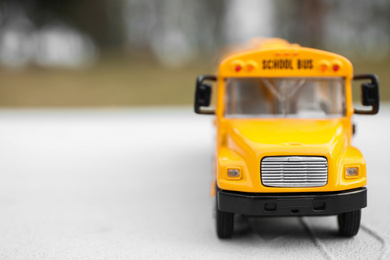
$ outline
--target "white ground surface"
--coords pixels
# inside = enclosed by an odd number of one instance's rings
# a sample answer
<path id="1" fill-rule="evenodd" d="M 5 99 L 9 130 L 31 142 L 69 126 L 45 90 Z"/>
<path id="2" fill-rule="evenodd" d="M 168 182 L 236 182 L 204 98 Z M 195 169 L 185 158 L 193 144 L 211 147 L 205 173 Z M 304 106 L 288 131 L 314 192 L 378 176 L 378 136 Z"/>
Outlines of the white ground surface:
<path id="1" fill-rule="evenodd" d="M 390 207 L 389 189 L 390 106 L 382 107 L 378 116 L 356 116 L 357 134 L 354 141 L 366 157 L 368 168 L 369 206 L 363 211 L 362 228 L 356 238 L 346 239 L 337 236 L 336 217 L 298 218 L 269 218 L 241 220 L 233 240 L 221 241 L 216 238 L 212 213 L 212 200 L 209 196 L 211 173 L 212 126 L 210 117 L 194 115 L 190 108 L 181 109 L 75 110 L 0 110 L 0 259 L 191 259 L 381 259 L 390 259 Z"/>

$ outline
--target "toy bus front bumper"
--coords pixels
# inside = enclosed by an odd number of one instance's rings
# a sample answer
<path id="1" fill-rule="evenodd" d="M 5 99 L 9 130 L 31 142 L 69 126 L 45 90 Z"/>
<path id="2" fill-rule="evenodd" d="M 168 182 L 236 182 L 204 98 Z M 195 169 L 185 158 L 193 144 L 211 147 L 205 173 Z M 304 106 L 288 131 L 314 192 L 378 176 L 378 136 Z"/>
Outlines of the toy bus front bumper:
<path id="1" fill-rule="evenodd" d="M 217 206 L 220 211 L 235 213 L 250 216 L 318 216 L 335 215 L 360 209 L 367 206 L 367 190 L 364 186 L 356 189 L 334 192 L 296 193 L 250 193 L 236 192 L 218 189 L 216 194 L 217 198 Z"/>

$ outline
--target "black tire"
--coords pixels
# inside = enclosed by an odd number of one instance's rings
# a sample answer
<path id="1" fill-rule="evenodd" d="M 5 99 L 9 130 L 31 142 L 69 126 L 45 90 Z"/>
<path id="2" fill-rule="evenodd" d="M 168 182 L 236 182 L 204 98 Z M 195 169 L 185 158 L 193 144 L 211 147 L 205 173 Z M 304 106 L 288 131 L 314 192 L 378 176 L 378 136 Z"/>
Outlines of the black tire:
<path id="1" fill-rule="evenodd" d="M 217 236 L 222 239 L 231 238 L 233 234 L 234 230 L 234 213 L 225 212 L 218 210 L 218 206 L 216 204 L 216 228 Z"/>
<path id="2" fill-rule="evenodd" d="M 361 211 L 359 208 L 359 210 L 343 213 L 338 215 L 338 219 L 339 231 L 340 235 L 344 236 L 345 237 L 351 237 L 355 236 L 358 232 L 360 227 L 361 215 Z"/>

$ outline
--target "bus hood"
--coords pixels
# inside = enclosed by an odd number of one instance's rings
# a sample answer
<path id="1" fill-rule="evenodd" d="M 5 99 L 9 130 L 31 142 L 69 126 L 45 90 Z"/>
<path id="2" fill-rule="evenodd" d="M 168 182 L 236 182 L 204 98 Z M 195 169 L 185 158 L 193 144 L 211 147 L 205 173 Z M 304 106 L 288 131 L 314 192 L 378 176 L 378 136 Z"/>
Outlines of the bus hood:
<path id="1" fill-rule="evenodd" d="M 298 155 L 320 155 L 334 158 L 348 146 L 347 131 L 351 131 L 351 127 L 350 123 L 346 118 L 328 119 L 290 119 L 284 118 L 282 119 L 234 119 L 228 120 L 227 146 L 231 149 L 235 150 L 238 154 L 244 154 L 250 151 L 255 152 L 257 156 Z"/>

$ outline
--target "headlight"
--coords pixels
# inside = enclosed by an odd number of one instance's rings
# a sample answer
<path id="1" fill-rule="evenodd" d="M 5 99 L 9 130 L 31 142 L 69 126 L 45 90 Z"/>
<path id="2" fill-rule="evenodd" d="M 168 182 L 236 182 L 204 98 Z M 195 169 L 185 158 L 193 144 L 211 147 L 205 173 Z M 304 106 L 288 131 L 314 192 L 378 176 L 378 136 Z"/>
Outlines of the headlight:
<path id="1" fill-rule="evenodd" d="M 346 167 L 346 172 L 345 170 L 346 177 L 354 177 L 358 176 L 359 172 L 359 171 L 358 167 Z"/>
<path id="2" fill-rule="evenodd" d="M 227 173 L 228 178 L 232 178 L 237 179 L 241 177 L 240 174 L 240 170 L 238 169 L 229 169 L 228 168 Z"/>

